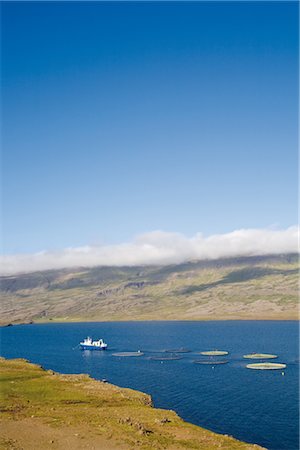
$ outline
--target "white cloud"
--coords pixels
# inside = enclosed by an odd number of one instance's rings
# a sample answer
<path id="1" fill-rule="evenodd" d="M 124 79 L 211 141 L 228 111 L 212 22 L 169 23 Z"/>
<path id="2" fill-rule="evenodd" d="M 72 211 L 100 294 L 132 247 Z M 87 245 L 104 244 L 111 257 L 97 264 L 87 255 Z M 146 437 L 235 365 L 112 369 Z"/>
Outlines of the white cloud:
<path id="1" fill-rule="evenodd" d="M 171 233 L 160 231 L 151 232 L 139 236 L 131 242 L 116 245 L 98 246 L 88 246 L 73 248 L 68 248 L 54 252 L 42 252 L 31 254 L 5 255 L 0 258 L 0 272 L 3 276 L 17 273 L 38 271 L 61 268 L 102 266 L 127 266 L 153 264 L 160 264 L 164 265 L 198 259 L 215 259 L 223 257 L 246 256 L 298 252 L 298 235 L 299 229 L 296 225 L 283 230 L 265 229 L 241 229 L 225 234 L 213 235 L 206 237 L 199 232 L 193 237 L 189 238 L 179 233 Z"/>

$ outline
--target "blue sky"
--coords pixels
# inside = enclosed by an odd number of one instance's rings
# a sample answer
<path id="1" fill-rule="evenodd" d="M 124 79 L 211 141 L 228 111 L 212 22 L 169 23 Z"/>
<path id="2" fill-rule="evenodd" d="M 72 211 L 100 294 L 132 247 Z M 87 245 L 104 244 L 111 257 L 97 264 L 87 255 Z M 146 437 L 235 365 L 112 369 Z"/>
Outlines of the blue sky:
<path id="1" fill-rule="evenodd" d="M 154 230 L 177 231 L 189 237 L 200 231 L 206 234 L 224 233 L 241 228 L 263 228 L 272 225 L 284 228 L 297 223 L 298 7 L 297 2 L 224 2 L 156 3 L 53 3 L 2 2 L 2 39 L 3 227 L 4 253 L 34 252 L 82 245 L 125 242 L 138 234 Z"/>

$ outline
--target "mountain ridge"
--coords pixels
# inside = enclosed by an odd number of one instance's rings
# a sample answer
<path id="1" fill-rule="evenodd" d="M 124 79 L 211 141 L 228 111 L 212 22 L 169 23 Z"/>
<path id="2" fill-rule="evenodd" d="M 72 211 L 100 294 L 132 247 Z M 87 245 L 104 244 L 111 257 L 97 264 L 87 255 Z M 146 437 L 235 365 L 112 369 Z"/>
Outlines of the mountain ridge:
<path id="1" fill-rule="evenodd" d="M 246 319 L 268 318 L 273 319 L 298 319 L 298 282 L 299 265 L 298 254 L 289 254 L 225 258 L 213 260 L 192 261 L 164 266 L 102 266 L 89 268 L 59 269 L 5 276 L 0 276 L 0 290 L 2 298 L 0 310 L 2 324 L 33 321 L 64 320 L 68 321 L 79 320 L 181 320 Z"/>

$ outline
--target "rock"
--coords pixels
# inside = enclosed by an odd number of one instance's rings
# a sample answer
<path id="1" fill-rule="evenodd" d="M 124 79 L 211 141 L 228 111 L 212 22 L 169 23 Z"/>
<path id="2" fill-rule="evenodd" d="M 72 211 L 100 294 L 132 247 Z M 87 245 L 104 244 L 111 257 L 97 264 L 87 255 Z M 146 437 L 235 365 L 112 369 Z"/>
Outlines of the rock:
<path id="1" fill-rule="evenodd" d="M 130 417 L 124 417 L 126 418 L 121 418 L 117 421 L 122 424 L 126 424 L 133 425 L 133 423 Z"/>
<path id="2" fill-rule="evenodd" d="M 134 425 L 137 430 L 138 430 L 138 434 L 143 435 L 147 435 L 151 433 L 152 433 L 152 431 L 148 429 L 146 429 L 146 428 L 142 423 L 136 422 L 135 421 Z"/>
<path id="3" fill-rule="evenodd" d="M 172 421 L 167 417 L 165 417 L 161 419 L 155 419 L 155 422 L 161 424 L 169 423 Z"/>

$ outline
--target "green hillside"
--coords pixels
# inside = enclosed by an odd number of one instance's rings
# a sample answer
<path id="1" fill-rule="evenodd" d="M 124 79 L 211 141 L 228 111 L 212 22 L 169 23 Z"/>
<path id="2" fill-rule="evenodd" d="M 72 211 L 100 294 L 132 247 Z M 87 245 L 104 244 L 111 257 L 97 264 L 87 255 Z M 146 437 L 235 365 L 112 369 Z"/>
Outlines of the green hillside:
<path id="1" fill-rule="evenodd" d="M 1 277 L 1 307 L 0 311 L 2 324 L 36 321 L 60 320 L 64 321 L 87 320 L 107 321 L 112 320 L 180 320 L 241 319 L 298 319 L 298 254 L 234 258 L 191 262 L 166 266 L 114 267 L 79 268 L 48 271 Z"/>

